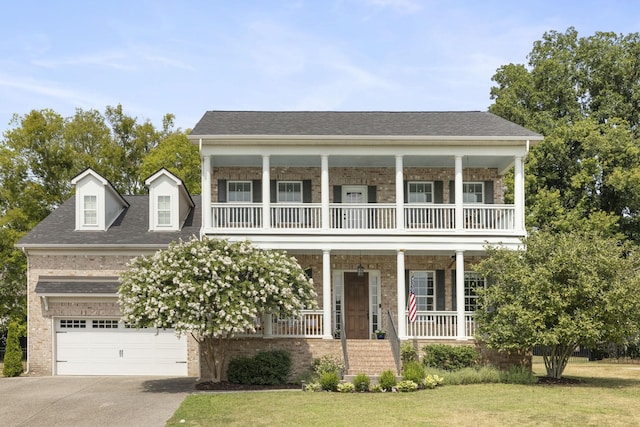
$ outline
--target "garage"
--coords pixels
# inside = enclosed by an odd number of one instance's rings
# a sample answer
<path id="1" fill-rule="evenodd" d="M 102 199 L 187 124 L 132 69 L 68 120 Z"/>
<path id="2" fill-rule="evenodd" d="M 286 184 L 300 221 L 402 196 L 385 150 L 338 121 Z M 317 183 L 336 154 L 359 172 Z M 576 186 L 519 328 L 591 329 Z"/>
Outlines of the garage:
<path id="1" fill-rule="evenodd" d="M 187 376 L 187 341 L 185 337 L 176 337 L 173 330 L 139 329 L 132 328 L 117 319 L 101 318 L 56 318 L 55 323 L 55 371 L 57 375 L 147 375 L 170 376 Z"/>

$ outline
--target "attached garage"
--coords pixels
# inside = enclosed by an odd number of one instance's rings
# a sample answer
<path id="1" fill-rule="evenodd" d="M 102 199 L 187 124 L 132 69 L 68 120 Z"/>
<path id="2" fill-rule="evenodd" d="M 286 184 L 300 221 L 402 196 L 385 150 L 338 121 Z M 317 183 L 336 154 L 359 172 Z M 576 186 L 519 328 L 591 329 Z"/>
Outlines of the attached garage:
<path id="1" fill-rule="evenodd" d="M 183 337 L 177 338 L 172 330 L 140 329 L 131 328 L 117 319 L 93 318 L 56 318 L 55 323 L 55 374 L 60 375 L 142 375 L 187 376 L 187 340 Z"/>

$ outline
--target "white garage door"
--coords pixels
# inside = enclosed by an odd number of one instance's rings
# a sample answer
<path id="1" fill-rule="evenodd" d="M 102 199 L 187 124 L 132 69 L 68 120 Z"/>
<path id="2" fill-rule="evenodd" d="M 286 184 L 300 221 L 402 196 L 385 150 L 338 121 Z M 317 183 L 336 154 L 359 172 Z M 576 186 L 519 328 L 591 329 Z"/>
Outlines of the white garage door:
<path id="1" fill-rule="evenodd" d="M 61 375 L 154 375 L 187 376 L 187 346 L 185 337 L 177 338 L 172 330 L 139 329 L 130 328 L 115 319 L 56 319 L 56 374 Z"/>

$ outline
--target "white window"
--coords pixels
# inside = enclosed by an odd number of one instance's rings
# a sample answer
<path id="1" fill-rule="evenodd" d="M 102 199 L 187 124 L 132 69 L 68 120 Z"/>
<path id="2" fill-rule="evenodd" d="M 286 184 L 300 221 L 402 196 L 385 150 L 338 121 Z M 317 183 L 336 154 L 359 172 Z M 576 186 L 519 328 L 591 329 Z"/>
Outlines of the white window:
<path id="1" fill-rule="evenodd" d="M 72 319 L 61 319 L 59 324 L 60 329 L 85 329 L 86 327 L 86 320 Z"/>
<path id="2" fill-rule="evenodd" d="M 413 290 L 416 296 L 417 310 L 420 311 L 433 311 L 435 307 L 435 298 L 434 271 L 412 271 L 410 274 L 410 279 Z"/>
<path id="3" fill-rule="evenodd" d="M 93 195 L 85 195 L 83 199 L 83 225 L 98 225 L 97 218 L 97 196 Z"/>
<path id="4" fill-rule="evenodd" d="M 408 203 L 433 203 L 433 186 L 431 182 L 408 182 Z"/>
<path id="5" fill-rule="evenodd" d="M 473 272 L 465 272 L 464 282 L 465 294 L 465 311 L 470 312 L 476 311 L 478 297 L 476 291 L 479 288 L 485 288 L 485 282 L 484 278 L 477 273 Z"/>
<path id="6" fill-rule="evenodd" d="M 97 329 L 117 329 L 119 325 L 119 321 L 117 320 L 93 320 L 92 323 L 92 328 Z"/>
<path id="7" fill-rule="evenodd" d="M 463 183 L 463 202 L 468 203 L 476 203 L 480 204 L 483 203 L 483 183 L 479 182 L 470 182 L 468 183 Z"/>
<path id="8" fill-rule="evenodd" d="M 228 201 L 233 203 L 234 202 L 252 202 L 252 181 L 228 181 Z"/>
<path id="9" fill-rule="evenodd" d="M 164 226 L 171 225 L 171 196 L 162 195 L 157 197 L 157 224 L 160 226 Z"/>
<path id="10" fill-rule="evenodd" d="M 302 181 L 279 181 L 277 184 L 277 201 L 280 203 L 302 203 Z"/>

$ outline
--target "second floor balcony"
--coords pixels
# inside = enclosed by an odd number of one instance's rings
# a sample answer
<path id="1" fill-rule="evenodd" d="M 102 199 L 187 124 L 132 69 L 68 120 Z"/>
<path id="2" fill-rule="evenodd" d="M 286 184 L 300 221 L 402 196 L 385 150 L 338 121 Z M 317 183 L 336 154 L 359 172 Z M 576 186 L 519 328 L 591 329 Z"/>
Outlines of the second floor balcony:
<path id="1" fill-rule="evenodd" d="M 462 215 L 456 215 L 456 206 L 448 204 L 414 204 L 401 206 L 402 221 L 398 221 L 398 207 L 394 204 L 352 204 L 332 203 L 328 205 L 328 218 L 323 219 L 323 208 L 321 204 L 305 203 L 281 203 L 269 205 L 267 216 L 262 203 L 212 203 L 211 207 L 212 229 L 274 229 L 279 232 L 288 231 L 308 231 L 337 230 L 350 231 L 365 230 L 369 233 L 397 231 L 426 232 L 455 232 L 456 230 L 490 232 L 512 232 L 517 230 L 515 216 L 515 206 L 506 204 L 478 205 L 471 204 L 462 206 Z"/>

